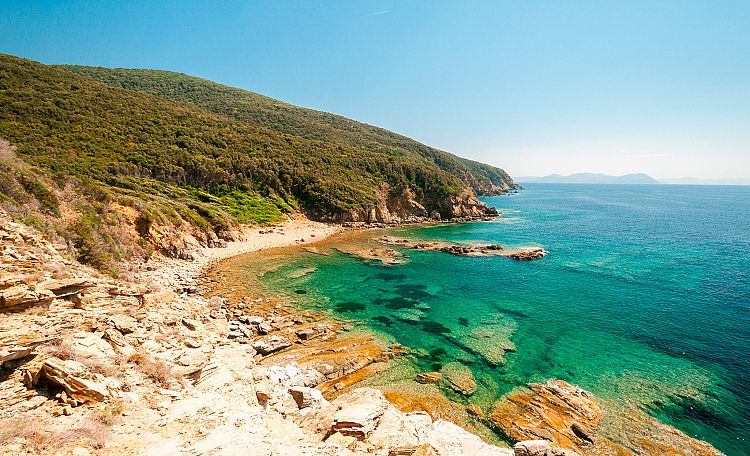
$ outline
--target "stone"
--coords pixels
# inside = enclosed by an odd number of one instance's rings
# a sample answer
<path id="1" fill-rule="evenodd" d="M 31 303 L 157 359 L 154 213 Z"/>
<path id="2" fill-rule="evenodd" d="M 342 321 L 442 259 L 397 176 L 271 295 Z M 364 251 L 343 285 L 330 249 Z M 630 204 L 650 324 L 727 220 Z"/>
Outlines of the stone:
<path id="1" fill-rule="evenodd" d="M 310 340 L 319 337 L 324 332 L 316 328 L 304 328 L 298 329 L 295 333 L 299 339 L 304 340 Z"/>
<path id="2" fill-rule="evenodd" d="M 24 284 L 20 284 L 6 289 L 0 292 L 0 308 L 31 304 L 53 300 L 55 296 L 53 292 L 48 290 L 32 290 Z"/>
<path id="3" fill-rule="evenodd" d="M 23 358 L 30 355 L 33 352 L 34 348 L 33 346 L 7 346 L 3 347 L 0 347 L 0 366 L 7 362 L 14 360 Z"/>
<path id="4" fill-rule="evenodd" d="M 261 323 L 257 325 L 258 334 L 259 333 L 260 335 L 264 335 L 268 334 L 273 331 L 273 329 L 271 325 L 267 323 Z"/>
<path id="5" fill-rule="evenodd" d="M 198 348 L 202 345 L 199 342 L 192 338 L 189 338 L 184 341 L 184 343 L 185 345 L 190 348 Z"/>
<path id="6" fill-rule="evenodd" d="M 449 362 L 441 369 L 441 373 L 446 382 L 451 389 L 465 396 L 470 396 L 476 391 L 477 385 L 472 372 L 467 366 L 457 362 Z"/>
<path id="7" fill-rule="evenodd" d="M 124 338 L 120 332 L 115 329 L 107 328 L 103 333 L 102 338 L 108 342 L 112 347 L 114 351 L 120 354 L 127 359 L 131 357 L 136 351 L 134 347 Z"/>
<path id="8" fill-rule="evenodd" d="M 288 389 L 288 391 L 291 395 L 300 409 L 318 405 L 325 401 L 321 392 L 313 388 L 302 386 L 295 386 Z"/>
<path id="9" fill-rule="evenodd" d="M 291 346 L 292 342 L 285 338 L 277 335 L 272 335 L 259 340 L 253 343 L 252 346 L 260 355 L 267 355 L 282 350 Z"/>
<path id="10" fill-rule="evenodd" d="M 331 432 L 340 432 L 342 435 L 355 437 L 360 440 L 367 438 L 379 424 L 381 418 L 389 406 L 389 403 L 380 391 L 368 388 L 361 388 L 339 397 L 336 402 L 343 407 L 334 414 Z"/>
<path id="11" fill-rule="evenodd" d="M 353 450 L 355 447 L 357 441 L 356 437 L 343 435 L 339 432 L 335 432 L 330 436 L 326 439 L 326 443 L 341 446 Z"/>
<path id="12" fill-rule="evenodd" d="M 425 384 L 434 383 L 439 383 L 442 379 L 442 374 L 438 372 L 424 372 L 426 373 L 421 373 L 416 376 L 415 380 L 419 383 Z"/>
<path id="13" fill-rule="evenodd" d="M 187 318 L 182 318 L 181 323 L 190 330 L 196 330 L 199 324 L 196 320 L 191 319 Z"/>
<path id="14" fill-rule="evenodd" d="M 43 379 L 62 387 L 68 394 L 77 399 L 92 399 L 101 402 L 112 395 L 105 386 L 95 381 L 85 377 L 85 367 L 79 363 L 69 360 L 65 361 L 52 357 L 44 361 L 39 371 L 37 382 Z"/>
<path id="15" fill-rule="evenodd" d="M 118 315 L 113 315 L 108 319 L 108 323 L 124 335 L 130 334 L 136 332 L 138 329 L 138 322 L 133 318 L 129 316 L 121 314 L 116 314 Z"/>
<path id="16" fill-rule="evenodd" d="M 60 298 L 73 295 L 80 293 L 84 289 L 96 286 L 94 282 L 87 278 L 79 278 L 74 278 L 55 280 L 47 280 L 37 284 L 37 290 L 48 290 L 54 294 L 54 296 Z"/>

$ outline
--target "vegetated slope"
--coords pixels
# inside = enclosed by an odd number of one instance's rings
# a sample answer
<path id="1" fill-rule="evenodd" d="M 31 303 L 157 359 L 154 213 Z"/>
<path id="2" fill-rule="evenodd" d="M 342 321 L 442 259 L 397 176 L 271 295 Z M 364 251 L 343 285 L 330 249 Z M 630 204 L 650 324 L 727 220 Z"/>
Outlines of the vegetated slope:
<path id="1" fill-rule="evenodd" d="M 64 64 L 63 68 L 105 83 L 111 86 L 131 90 L 141 90 L 168 99 L 191 103 L 216 113 L 225 115 L 248 124 L 309 139 L 386 154 L 404 154 L 415 153 L 433 162 L 440 168 L 463 180 L 479 195 L 494 195 L 517 187 L 510 176 L 502 169 L 459 157 L 425 145 L 399 134 L 337 115 L 291 105 L 269 97 L 184 74 L 159 70 L 123 69 L 69 65 Z"/>
<path id="2" fill-rule="evenodd" d="M 237 223 L 270 223 L 281 220 L 283 213 L 298 209 L 317 219 L 345 221 L 397 221 L 415 217 L 480 216 L 491 212 L 474 200 L 469 185 L 502 171 L 471 162 L 471 169 L 461 159 L 382 130 L 335 116 L 294 107 L 240 90 L 248 99 L 257 98 L 262 109 L 248 109 L 244 98 L 223 108 L 217 99 L 213 105 L 196 96 L 187 101 L 177 96 L 179 84 L 171 83 L 173 97 L 114 87 L 58 67 L 0 54 L 0 138 L 11 144 L 0 144 L 0 202 L 12 213 L 67 241 L 80 260 L 106 270 L 123 257 L 145 255 L 154 247 L 179 257 L 191 244 L 214 244 L 234 237 Z M 327 118 L 337 126 L 323 129 Z M 359 140 L 357 129 L 370 132 Z M 342 127 L 348 122 L 357 127 L 354 131 Z M 379 137 L 390 138 L 391 143 L 375 141 Z M 410 147 L 398 147 L 399 140 Z M 188 84 L 183 90 L 194 93 Z"/>

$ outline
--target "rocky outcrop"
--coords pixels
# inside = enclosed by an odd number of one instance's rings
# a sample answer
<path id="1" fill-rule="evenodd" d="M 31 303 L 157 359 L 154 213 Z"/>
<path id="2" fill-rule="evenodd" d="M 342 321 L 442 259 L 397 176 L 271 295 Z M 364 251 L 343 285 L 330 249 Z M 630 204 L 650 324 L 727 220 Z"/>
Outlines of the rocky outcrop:
<path id="1" fill-rule="evenodd" d="M 407 239 L 384 236 L 378 239 L 379 242 L 386 244 L 421 250 L 439 251 L 459 256 L 503 256 L 518 260 L 531 260 L 543 258 L 548 252 L 542 248 L 536 247 L 503 248 L 505 247 L 496 244 L 476 245 L 464 245 L 438 241 L 415 241 Z"/>
<path id="2" fill-rule="evenodd" d="M 679 431 L 658 421 L 636 408 L 627 414 L 624 425 L 615 431 L 612 425 L 602 426 L 607 418 L 598 401 L 591 393 L 561 380 L 552 380 L 544 384 L 532 383 L 525 389 L 516 390 L 504 396 L 493 406 L 489 422 L 512 441 L 522 442 L 521 454 L 545 455 L 568 454 L 561 450 L 567 450 L 582 454 L 620 454 L 709 455 L 714 456 L 722 454 L 706 443 L 691 438 Z"/>
<path id="3" fill-rule="evenodd" d="M 471 220 L 498 216 L 497 210 L 478 200 L 471 189 L 467 188 L 457 195 L 445 197 L 420 197 L 415 194 L 414 190 L 408 187 L 393 187 L 384 183 L 379 186 L 376 196 L 377 203 L 368 207 L 357 207 L 329 218 L 336 223 L 350 223 L 394 225 L 406 223 L 414 223 L 432 220 Z"/>

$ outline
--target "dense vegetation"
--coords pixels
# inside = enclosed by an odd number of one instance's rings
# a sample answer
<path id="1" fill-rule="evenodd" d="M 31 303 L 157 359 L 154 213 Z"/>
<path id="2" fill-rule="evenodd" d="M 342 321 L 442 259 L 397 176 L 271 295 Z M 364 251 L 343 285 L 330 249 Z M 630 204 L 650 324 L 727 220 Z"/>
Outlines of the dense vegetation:
<path id="1" fill-rule="evenodd" d="M 402 155 L 417 154 L 427 159 L 472 187 L 477 194 L 494 194 L 506 187 L 514 187 L 512 179 L 501 169 L 452 155 L 425 145 L 396 133 L 336 115 L 295 106 L 255 93 L 219 84 L 192 76 L 159 70 L 121 69 L 65 65 L 63 68 L 105 83 L 111 86 L 131 90 L 141 90 L 167 99 L 191 103 L 215 113 L 224 115 L 251 125 L 313 140 L 336 144 L 347 149 L 353 147 L 370 152 Z"/>
<path id="2" fill-rule="evenodd" d="M 0 153 L 0 204 L 27 217 L 45 215 L 35 223 L 50 227 L 76 248 L 81 259 L 107 270 L 106 251 L 114 260 L 133 251 L 122 247 L 130 241 L 112 234 L 122 222 L 122 211 L 112 210 L 114 204 L 136 210 L 140 239 L 135 240 L 146 252 L 150 225 L 192 226 L 207 241 L 230 231 L 237 223 L 275 223 L 292 210 L 303 210 L 313 217 L 327 219 L 357 208 L 374 207 L 382 198 L 375 189 L 385 182 L 392 188 L 411 188 L 420 199 L 428 200 L 456 195 L 469 185 L 480 193 L 490 193 L 514 183 L 502 170 L 453 156 L 388 131 L 326 113 L 295 107 L 263 96 L 184 75 L 160 71 L 50 66 L 0 53 L 0 137 L 16 147 Z M 53 221 L 61 215 L 59 196 L 64 198 L 69 220 L 62 224 Z"/>

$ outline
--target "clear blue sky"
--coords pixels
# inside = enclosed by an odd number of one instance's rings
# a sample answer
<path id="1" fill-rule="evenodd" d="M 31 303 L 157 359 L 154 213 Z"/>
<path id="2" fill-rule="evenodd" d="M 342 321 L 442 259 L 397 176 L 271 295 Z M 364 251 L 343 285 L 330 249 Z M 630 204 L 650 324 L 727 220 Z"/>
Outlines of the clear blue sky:
<path id="1" fill-rule="evenodd" d="M 209 2 L 1 0 L 0 5 L 0 51 L 48 63 L 72 63 L 118 67 L 157 68 L 183 72 L 269 95 L 295 104 L 333 112 L 400 132 L 442 149 L 503 167 L 516 176 L 588 171 L 618 174 L 643 171 L 658 177 L 750 177 L 750 1 L 570 1 L 325 1 Z"/>

